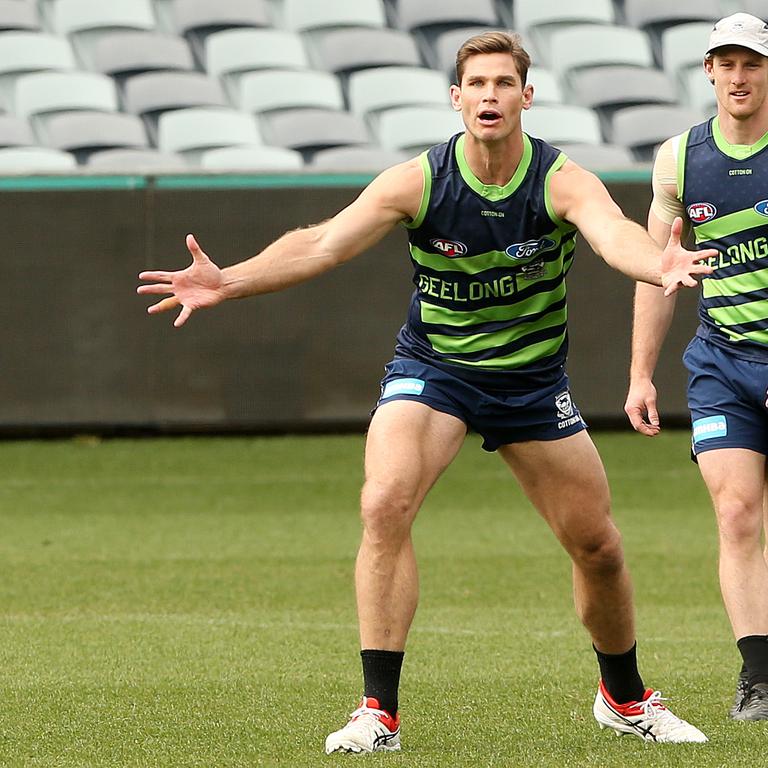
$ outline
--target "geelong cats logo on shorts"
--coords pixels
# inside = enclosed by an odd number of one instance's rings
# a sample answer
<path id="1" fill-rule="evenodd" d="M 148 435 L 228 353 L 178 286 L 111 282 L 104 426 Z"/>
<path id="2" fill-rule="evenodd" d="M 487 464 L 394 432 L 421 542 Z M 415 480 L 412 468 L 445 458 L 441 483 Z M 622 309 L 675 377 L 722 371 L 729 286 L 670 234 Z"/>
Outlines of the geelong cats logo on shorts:
<path id="1" fill-rule="evenodd" d="M 558 413 L 558 418 L 568 418 L 572 416 L 574 412 L 571 397 L 569 391 L 566 390 L 555 397 L 555 403 Z"/>

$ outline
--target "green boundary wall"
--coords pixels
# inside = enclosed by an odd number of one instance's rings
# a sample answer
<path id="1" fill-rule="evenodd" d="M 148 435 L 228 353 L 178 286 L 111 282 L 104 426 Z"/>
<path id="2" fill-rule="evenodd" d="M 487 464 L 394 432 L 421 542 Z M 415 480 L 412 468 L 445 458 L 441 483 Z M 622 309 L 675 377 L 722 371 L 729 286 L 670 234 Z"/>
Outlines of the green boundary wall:
<path id="1" fill-rule="evenodd" d="M 405 229 L 394 231 L 377 246 L 341 268 L 283 293 L 228 303 L 212 311 L 195 314 L 183 329 L 173 329 L 171 316 L 147 316 L 148 298 L 136 296 L 137 273 L 148 268 L 178 269 L 189 263 L 183 237 L 191 231 L 213 259 L 223 266 L 255 254 L 284 231 L 326 219 L 354 199 L 371 177 L 367 175 L 301 175 L 58 176 L 1 178 L 4 293 L 0 355 L 0 433 L 4 436 L 59 433 L 293 431 L 363 429 L 377 397 L 380 376 L 392 353 L 395 335 L 404 319 L 412 287 Z M 574 397 L 588 420 L 597 425 L 622 425 L 631 329 L 632 281 L 608 268 L 581 240 L 569 279 L 570 373 Z M 686 421 L 685 374 L 679 356 L 695 328 L 696 291 L 687 291 L 678 304 L 678 316 L 664 351 L 657 376 L 663 414 L 669 424 Z M 604 175 L 612 194 L 629 217 L 644 223 L 650 198 L 649 172 Z"/>

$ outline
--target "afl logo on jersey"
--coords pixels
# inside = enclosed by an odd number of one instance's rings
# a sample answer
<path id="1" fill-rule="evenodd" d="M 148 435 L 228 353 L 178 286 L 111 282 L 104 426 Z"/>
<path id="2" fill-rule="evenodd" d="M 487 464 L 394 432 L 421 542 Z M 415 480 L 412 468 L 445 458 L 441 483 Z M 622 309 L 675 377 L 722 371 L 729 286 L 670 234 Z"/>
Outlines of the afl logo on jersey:
<path id="1" fill-rule="evenodd" d="M 555 246 L 555 241 L 545 237 L 538 240 L 531 240 L 521 243 L 513 244 L 507 247 L 505 251 L 506 255 L 512 259 L 517 260 L 527 259 L 533 257 L 539 252 L 548 250 Z"/>
<path id="2" fill-rule="evenodd" d="M 768 217 L 768 200 L 763 200 L 754 205 L 754 210 L 760 215 Z"/>
<path id="3" fill-rule="evenodd" d="M 456 257 L 464 255 L 467 253 L 467 247 L 463 243 L 439 238 L 429 240 L 430 244 L 444 255 L 448 257 Z"/>
<path id="4" fill-rule="evenodd" d="M 687 211 L 689 219 L 696 224 L 701 224 L 714 218 L 717 213 L 716 207 L 710 203 L 706 202 L 700 202 L 688 206 Z"/>

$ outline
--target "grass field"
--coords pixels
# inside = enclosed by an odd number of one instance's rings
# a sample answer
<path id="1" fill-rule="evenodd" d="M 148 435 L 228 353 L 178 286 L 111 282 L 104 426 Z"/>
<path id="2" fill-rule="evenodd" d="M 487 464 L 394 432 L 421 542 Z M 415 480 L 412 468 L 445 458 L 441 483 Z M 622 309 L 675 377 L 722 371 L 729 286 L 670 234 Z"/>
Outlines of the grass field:
<path id="1" fill-rule="evenodd" d="M 687 453 L 687 435 L 681 431 L 651 441 L 626 433 L 595 435 L 607 467 L 637 593 L 641 666 L 645 679 L 673 697 L 672 706 L 711 736 L 707 745 L 651 745 L 599 731 L 590 715 L 597 669 L 588 638 L 572 614 L 568 562 L 497 457 L 486 455 L 472 438 L 426 502 L 415 529 L 423 596 L 406 657 L 401 692 L 403 753 L 359 757 L 322 755 L 323 739 L 355 707 L 361 685 L 351 572 L 359 534 L 357 498 L 361 475 L 362 437 L 187 439 L 0 443 L 1 602 L 0 766 L 207 766 L 319 766 L 359 762 L 369 766 L 746 766 L 765 765 L 767 726 L 732 723 L 726 717 L 739 665 L 716 582 L 716 537 L 708 499 Z"/>

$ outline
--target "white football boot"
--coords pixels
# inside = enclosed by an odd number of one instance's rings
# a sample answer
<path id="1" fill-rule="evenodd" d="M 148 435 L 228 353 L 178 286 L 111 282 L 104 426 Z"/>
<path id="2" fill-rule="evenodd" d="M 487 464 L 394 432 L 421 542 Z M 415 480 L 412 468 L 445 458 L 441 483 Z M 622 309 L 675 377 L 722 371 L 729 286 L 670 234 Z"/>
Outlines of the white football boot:
<path id="1" fill-rule="evenodd" d="M 708 741 L 707 737 L 695 727 L 675 715 L 662 703 L 663 699 L 660 692 L 650 689 L 646 690 L 642 700 L 619 704 L 612 699 L 601 680 L 593 707 L 593 714 L 601 728 L 612 728 L 617 735 L 632 734 L 646 741 L 676 743 L 702 743 Z"/>
<path id="2" fill-rule="evenodd" d="M 400 721 L 399 714 L 391 715 L 380 708 L 377 699 L 363 696 L 360 708 L 351 713 L 349 722 L 341 729 L 330 734 L 325 741 L 325 754 L 338 752 L 349 753 L 369 753 L 377 751 L 391 751 L 400 750 Z"/>

